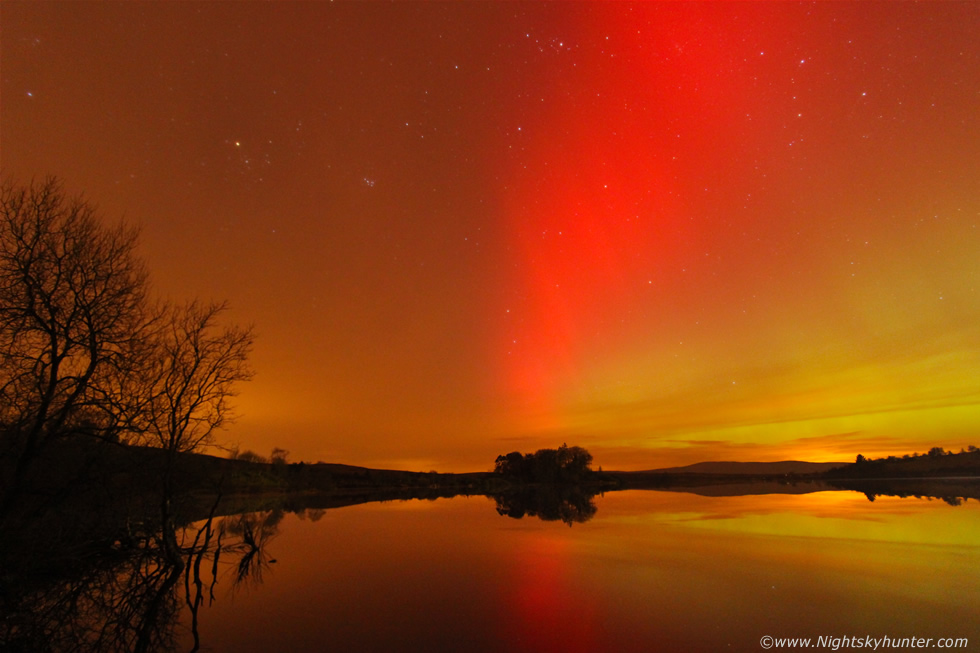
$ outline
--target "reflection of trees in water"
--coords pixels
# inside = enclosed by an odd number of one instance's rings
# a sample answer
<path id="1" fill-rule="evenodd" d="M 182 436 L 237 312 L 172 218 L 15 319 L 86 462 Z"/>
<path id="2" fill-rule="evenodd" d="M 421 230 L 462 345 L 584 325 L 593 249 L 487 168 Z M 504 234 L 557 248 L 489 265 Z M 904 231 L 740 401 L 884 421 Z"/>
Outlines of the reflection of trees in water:
<path id="1" fill-rule="evenodd" d="M 567 484 L 545 484 L 524 486 L 501 494 L 493 495 L 497 511 L 500 515 L 518 519 L 527 515 L 547 521 L 562 521 L 570 526 L 574 523 L 582 523 L 590 520 L 597 511 L 593 498 L 597 494 L 595 490 Z"/>
<path id="2" fill-rule="evenodd" d="M 959 506 L 971 499 L 980 500 L 980 482 L 975 478 L 907 478 L 885 479 L 834 479 L 827 482 L 833 487 L 859 492 L 865 495 L 871 503 L 879 497 L 890 497 L 924 499 L 929 500 L 938 499 L 952 506 Z"/>
<path id="3" fill-rule="evenodd" d="M 5 570 L 0 625 L 0 648 L 6 651 L 140 651 L 173 649 L 178 602 L 174 591 L 182 569 L 170 563 L 155 545 L 127 550 L 118 548 L 79 560 L 69 568 L 46 568 L 45 560 L 33 561 L 11 573 Z"/>
<path id="4" fill-rule="evenodd" d="M 180 571 L 168 565 L 154 552 L 147 549 L 103 557 L 95 561 L 81 561 L 69 577 L 39 580 L 30 587 L 18 586 L 18 579 L 28 583 L 36 579 L 20 579 L 4 574 L 3 618 L 0 622 L 0 648 L 6 651 L 128 651 L 173 649 L 173 624 L 177 610 L 177 601 L 172 591 Z"/>
<path id="5" fill-rule="evenodd" d="M 261 584 L 262 574 L 273 561 L 268 555 L 266 546 L 278 533 L 278 526 L 285 513 L 281 510 L 273 510 L 266 513 L 255 513 L 238 515 L 223 520 L 222 527 L 226 533 L 236 537 L 236 542 L 225 547 L 225 552 L 239 557 L 234 567 L 236 586 L 249 582 L 253 584 Z M 217 570 L 217 555 L 215 561 L 215 573 Z"/>
<path id="6" fill-rule="evenodd" d="M 282 511 L 269 511 L 208 520 L 201 526 L 184 528 L 176 557 L 167 550 L 166 539 L 157 534 L 136 539 L 134 546 L 117 541 L 114 546 L 79 559 L 32 559 L 20 551 L 17 568 L 8 567 L 11 558 L 5 559 L 0 594 L 0 646 L 3 651 L 45 652 L 50 651 L 163 651 L 176 650 L 181 588 L 192 621 L 188 625 L 194 639 L 193 652 L 199 648 L 197 625 L 200 606 L 215 601 L 215 588 L 221 578 L 230 575 L 233 587 L 261 582 L 262 573 L 272 562 L 265 547 L 276 536 Z"/>
<path id="7" fill-rule="evenodd" d="M 275 561 L 270 558 L 266 546 L 278 533 L 278 527 L 284 515 L 282 510 L 272 510 L 266 512 L 248 513 L 222 518 L 214 528 L 211 519 L 195 531 L 191 545 L 185 549 L 188 562 L 184 571 L 184 594 L 191 618 L 190 628 L 194 641 L 193 652 L 199 648 L 198 618 L 199 609 L 205 600 L 205 584 L 207 587 L 207 602 L 209 606 L 215 599 L 215 588 L 222 574 L 220 568 L 223 560 L 230 565 L 233 587 L 261 584 L 263 572 Z"/>

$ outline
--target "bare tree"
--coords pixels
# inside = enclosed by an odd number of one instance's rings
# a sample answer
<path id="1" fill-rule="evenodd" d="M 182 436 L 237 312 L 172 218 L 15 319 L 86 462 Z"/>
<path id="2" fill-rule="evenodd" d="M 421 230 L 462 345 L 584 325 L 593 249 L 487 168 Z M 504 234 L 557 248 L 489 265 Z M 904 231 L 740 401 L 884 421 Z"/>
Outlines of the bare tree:
<path id="1" fill-rule="evenodd" d="M 53 441 L 73 432 L 86 431 L 101 437 L 118 438 L 126 420 L 118 410 L 123 396 L 119 373 L 136 359 L 156 321 L 147 309 L 147 272 L 135 253 L 138 231 L 122 224 L 107 228 L 98 221 L 95 209 L 83 199 L 67 197 L 60 182 L 52 178 L 22 188 L 6 180 L 0 188 L 0 438 L 0 455 L 14 461 L 14 484 L 43 449 Z"/>
<path id="2" fill-rule="evenodd" d="M 181 307 L 171 307 L 166 310 L 162 328 L 157 336 L 155 353 L 149 358 L 149 367 L 144 373 L 145 415 L 141 429 L 148 444 L 160 447 L 173 454 L 195 450 L 211 442 L 215 430 L 221 428 L 232 416 L 229 399 L 235 395 L 235 383 L 251 379 L 252 373 L 246 362 L 254 341 L 251 328 L 218 325 L 219 316 L 226 310 L 225 304 L 193 302 Z"/>
<path id="3" fill-rule="evenodd" d="M 162 326 L 153 340 L 152 354 L 146 360 L 146 368 L 141 370 L 139 429 L 146 443 L 163 449 L 166 453 L 161 485 L 162 548 L 171 563 L 178 567 L 182 565 L 171 505 L 175 492 L 175 472 L 179 453 L 192 451 L 210 443 L 215 430 L 223 426 L 232 416 L 229 398 L 235 395 L 234 385 L 251 377 L 252 373 L 246 362 L 253 340 L 251 328 L 218 325 L 218 318 L 226 308 L 224 304 L 192 302 L 184 306 L 171 306 L 164 311 Z"/>
<path id="4" fill-rule="evenodd" d="M 166 469 L 161 483 L 167 502 L 173 493 L 173 469 L 177 455 L 210 443 L 214 432 L 231 418 L 230 402 L 236 383 L 252 377 L 246 361 L 252 345 L 252 329 L 218 325 L 225 304 L 191 302 L 181 306 L 155 303 L 149 299 L 146 268 L 136 254 L 138 230 L 121 224 L 112 228 L 101 225 L 95 209 L 81 198 L 68 198 L 58 180 L 50 179 L 23 188 L 6 181 L 0 189 L 0 467 L 0 518 L 4 515 L 43 450 L 58 439 L 81 435 L 160 447 L 166 451 Z"/>

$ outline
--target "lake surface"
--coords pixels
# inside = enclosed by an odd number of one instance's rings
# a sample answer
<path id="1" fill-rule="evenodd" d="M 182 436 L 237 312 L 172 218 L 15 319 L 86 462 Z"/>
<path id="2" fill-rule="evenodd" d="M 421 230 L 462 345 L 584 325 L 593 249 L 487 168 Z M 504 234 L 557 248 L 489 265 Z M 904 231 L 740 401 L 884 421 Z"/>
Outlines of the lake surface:
<path id="1" fill-rule="evenodd" d="M 376 503 L 298 513 L 252 515 L 266 526 L 261 563 L 247 580 L 235 585 L 233 559 L 220 562 L 214 602 L 198 611 L 201 650 L 246 651 L 759 651 L 761 637 L 824 637 L 969 638 L 969 651 L 980 647 L 980 502 L 970 499 L 955 507 L 937 499 L 878 497 L 873 503 L 861 493 L 845 491 L 712 497 L 687 492 L 617 491 L 594 498 L 597 511 L 589 521 L 573 524 L 499 515 L 493 500 L 483 497 Z M 194 642 L 182 627 L 178 649 L 187 650 Z M 190 623 L 186 607 L 181 622 Z"/>

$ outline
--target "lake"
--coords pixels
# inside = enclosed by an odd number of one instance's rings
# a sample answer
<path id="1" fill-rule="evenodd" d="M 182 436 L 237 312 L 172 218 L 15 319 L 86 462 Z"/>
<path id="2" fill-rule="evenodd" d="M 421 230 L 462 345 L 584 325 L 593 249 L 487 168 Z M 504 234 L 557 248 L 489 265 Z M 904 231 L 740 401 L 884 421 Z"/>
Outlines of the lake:
<path id="1" fill-rule="evenodd" d="M 954 506 L 941 500 L 878 496 L 874 502 L 852 490 L 714 497 L 685 492 L 641 490 L 608 493 L 594 498 L 596 513 L 587 521 L 572 523 L 500 515 L 494 501 L 483 496 L 371 503 L 325 510 L 254 513 L 250 518 L 265 541 L 247 577 L 236 585 L 234 555 L 219 561 L 214 602 L 204 601 L 197 613 L 201 650 L 245 651 L 760 651 L 763 637 L 810 637 L 825 650 L 848 647 L 842 640 L 816 638 L 899 638 L 969 639 L 968 651 L 980 647 L 980 501 L 968 500 Z M 184 607 L 177 650 L 191 649 L 190 612 Z"/>

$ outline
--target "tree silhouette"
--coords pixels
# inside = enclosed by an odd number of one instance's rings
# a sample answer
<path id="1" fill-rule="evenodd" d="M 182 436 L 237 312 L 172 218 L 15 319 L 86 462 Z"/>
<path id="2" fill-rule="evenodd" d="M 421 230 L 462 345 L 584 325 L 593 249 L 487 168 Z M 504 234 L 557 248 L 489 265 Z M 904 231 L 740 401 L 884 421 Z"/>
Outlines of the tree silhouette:
<path id="1" fill-rule="evenodd" d="M 288 459 L 289 451 L 279 447 L 276 447 L 271 450 L 270 459 L 271 463 L 280 467 L 287 465 Z"/>
<path id="2" fill-rule="evenodd" d="M 592 472 L 590 467 L 594 457 L 585 449 L 577 446 L 569 447 L 563 443 L 558 449 L 541 449 L 532 454 L 522 454 L 515 452 L 498 456 L 495 462 L 495 473 L 524 482 L 559 483 L 571 483 L 583 480 Z"/>
<path id="3" fill-rule="evenodd" d="M 140 414 L 133 420 L 145 441 L 166 451 L 165 465 L 161 481 L 161 518 L 164 550 L 170 554 L 175 565 L 180 565 L 171 502 L 176 490 L 174 478 L 178 455 L 198 448 L 210 442 L 214 432 L 232 416 L 228 399 L 234 395 L 234 383 L 249 379 L 252 374 L 246 363 L 253 342 L 250 328 L 220 327 L 217 323 L 218 316 L 226 309 L 223 304 L 201 304 L 194 302 L 181 307 L 170 307 L 164 312 L 163 326 L 150 341 L 150 353 L 143 369 L 137 368 L 143 383 L 133 383 L 141 390 Z"/>
<path id="4" fill-rule="evenodd" d="M 101 225 L 92 206 L 79 198 L 67 198 L 59 181 L 52 178 L 23 188 L 5 181 L 0 188 L 0 438 L 0 455 L 14 464 L 3 485 L 16 488 L 35 459 L 52 442 L 71 433 L 83 432 L 102 438 L 117 439 L 127 426 L 127 388 L 121 386 L 118 371 L 141 359 L 147 337 L 156 326 L 156 316 L 148 307 L 146 270 L 135 254 L 137 231 L 122 224 L 108 228 Z"/>
<path id="5" fill-rule="evenodd" d="M 234 396 L 234 385 L 251 377 L 252 373 L 246 363 L 253 341 L 251 329 L 234 326 L 221 328 L 216 322 L 226 307 L 222 304 L 202 304 L 193 302 L 181 307 L 169 307 L 165 312 L 164 327 L 151 340 L 151 354 L 142 370 L 137 368 L 142 377 L 141 394 L 144 398 L 142 409 L 135 421 L 146 442 L 176 454 L 194 450 L 210 442 L 214 432 L 232 416 L 228 398 Z"/>
<path id="6" fill-rule="evenodd" d="M 213 435 L 231 416 L 229 401 L 236 383 L 252 376 L 245 362 L 252 346 L 252 329 L 218 325 L 225 304 L 191 302 L 180 306 L 150 301 L 146 268 L 136 254 L 138 231 L 121 223 L 113 228 L 102 225 L 95 209 L 81 198 L 68 198 L 58 180 L 52 178 L 23 187 L 5 181 L 0 188 L 0 489 L 3 493 L 0 516 L 6 515 L 26 482 L 29 469 L 54 442 L 88 436 L 106 441 L 147 444 L 167 451 L 163 489 L 169 494 L 175 456 L 209 443 Z"/>

